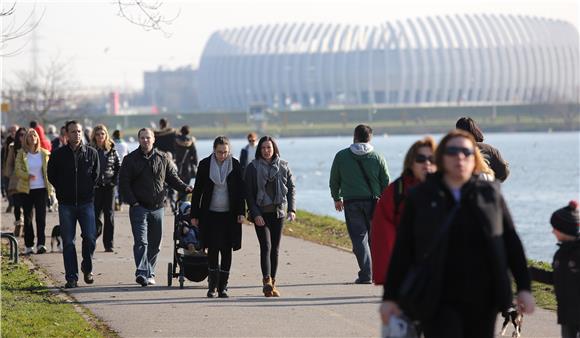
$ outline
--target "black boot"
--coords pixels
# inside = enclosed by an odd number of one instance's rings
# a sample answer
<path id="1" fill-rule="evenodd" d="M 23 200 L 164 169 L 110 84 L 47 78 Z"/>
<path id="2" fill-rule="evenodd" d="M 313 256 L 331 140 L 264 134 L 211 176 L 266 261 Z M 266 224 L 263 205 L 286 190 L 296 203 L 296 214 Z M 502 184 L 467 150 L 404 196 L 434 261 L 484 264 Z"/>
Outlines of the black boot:
<path id="1" fill-rule="evenodd" d="M 217 297 L 216 290 L 218 284 L 219 274 L 218 276 L 219 271 L 216 269 L 208 269 L 208 288 L 207 297 L 209 298 L 213 298 Z"/>
<path id="2" fill-rule="evenodd" d="M 227 291 L 227 287 L 229 275 L 229 271 L 225 271 L 221 270 L 219 272 L 218 293 L 219 298 L 229 298 L 229 297 L 226 291 Z"/>

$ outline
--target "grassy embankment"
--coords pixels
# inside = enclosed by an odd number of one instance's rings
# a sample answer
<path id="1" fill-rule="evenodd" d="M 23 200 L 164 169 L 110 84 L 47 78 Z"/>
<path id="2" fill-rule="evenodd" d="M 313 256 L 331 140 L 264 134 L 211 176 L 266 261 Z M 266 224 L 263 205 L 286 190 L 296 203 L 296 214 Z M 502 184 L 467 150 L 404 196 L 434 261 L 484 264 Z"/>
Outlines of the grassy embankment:
<path id="1" fill-rule="evenodd" d="M 110 331 L 87 311 L 79 307 L 75 308 L 71 301 L 62 295 L 58 295 L 49 289 L 38 273 L 36 268 L 30 268 L 23 261 L 16 265 L 8 261 L 7 252 L 3 246 L 1 266 L 1 301 L 2 305 L 1 322 L 1 337 L 118 337 L 115 333 Z"/>
<path id="2" fill-rule="evenodd" d="M 286 223 L 284 230 L 284 234 L 322 244 L 342 248 L 350 251 L 352 247 L 344 222 L 328 216 L 320 216 L 304 211 L 298 211 L 296 221 L 292 223 Z M 532 282 L 532 292 L 536 299 L 537 305 L 545 309 L 556 310 L 555 294 L 552 286 L 536 282 Z M 543 269 L 551 271 L 551 266 L 547 263 L 529 260 L 529 264 Z"/>

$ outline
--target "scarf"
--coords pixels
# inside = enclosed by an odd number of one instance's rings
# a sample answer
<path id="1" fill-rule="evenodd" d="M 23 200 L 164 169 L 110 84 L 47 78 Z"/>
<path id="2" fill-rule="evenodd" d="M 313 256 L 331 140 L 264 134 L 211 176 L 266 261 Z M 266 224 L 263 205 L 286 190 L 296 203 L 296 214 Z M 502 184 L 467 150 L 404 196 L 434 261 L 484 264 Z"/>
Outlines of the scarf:
<path id="1" fill-rule="evenodd" d="M 219 164 L 216 159 L 215 154 L 211 154 L 209 177 L 213 181 L 215 185 L 225 185 L 226 183 L 227 176 L 231 173 L 233 169 L 232 162 L 232 156 L 230 155 L 225 159 L 221 166 Z"/>
<path id="2" fill-rule="evenodd" d="M 282 180 L 279 176 L 280 170 L 280 160 L 278 156 L 272 159 L 271 163 L 266 162 L 264 159 L 255 159 L 253 162 L 257 172 L 257 192 L 256 201 L 258 206 L 275 205 L 280 205 L 284 202 L 284 198 L 288 191 L 287 187 L 282 184 Z M 275 185 L 275 195 L 272 199 L 266 192 L 266 185 L 273 181 Z"/>

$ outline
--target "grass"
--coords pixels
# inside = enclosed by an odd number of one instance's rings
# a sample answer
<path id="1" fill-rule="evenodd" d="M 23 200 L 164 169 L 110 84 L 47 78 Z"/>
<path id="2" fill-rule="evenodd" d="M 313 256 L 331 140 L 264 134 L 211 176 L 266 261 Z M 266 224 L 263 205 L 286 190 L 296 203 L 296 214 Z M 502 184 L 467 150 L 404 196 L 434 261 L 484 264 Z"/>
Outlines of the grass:
<path id="1" fill-rule="evenodd" d="M 25 263 L 14 264 L 8 261 L 6 250 L 3 250 L 1 266 L 1 284 L 2 289 L 1 296 L 2 309 L 1 318 L 1 337 L 105 337 L 116 336 L 114 332 L 110 332 L 103 324 L 97 324 L 97 329 L 82 316 L 68 300 L 53 293 L 40 278 L 34 269 L 30 269 Z M 91 317 L 90 313 L 84 315 Z"/>
<path id="2" fill-rule="evenodd" d="M 297 213 L 297 218 L 295 222 L 287 223 L 284 228 L 284 234 L 324 245 L 343 248 L 350 251 L 352 247 L 347 231 L 345 222 L 328 216 L 321 216 L 305 211 L 299 210 Z M 557 305 L 553 286 L 533 281 L 532 284 L 532 292 L 539 307 L 550 310 L 556 310 Z M 529 260 L 528 265 L 543 269 L 548 271 L 552 271 L 551 265 L 545 262 Z"/>

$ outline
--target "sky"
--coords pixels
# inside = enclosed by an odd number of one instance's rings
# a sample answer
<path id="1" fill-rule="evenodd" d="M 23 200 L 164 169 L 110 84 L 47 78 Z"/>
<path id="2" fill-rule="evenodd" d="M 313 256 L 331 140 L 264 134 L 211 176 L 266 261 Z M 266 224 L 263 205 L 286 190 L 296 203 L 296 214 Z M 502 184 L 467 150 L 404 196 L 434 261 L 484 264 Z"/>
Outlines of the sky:
<path id="1" fill-rule="evenodd" d="M 160 68 L 173 69 L 184 66 L 197 67 L 205 45 L 211 34 L 217 30 L 254 25 L 293 22 L 332 23 L 378 25 L 386 21 L 435 15 L 483 13 L 496 14 L 519 14 L 558 19 L 570 22 L 578 28 L 580 0 L 404 0 L 395 1 L 379 0 L 225 0 L 156 1 L 162 3 L 161 12 L 166 18 L 174 18 L 170 25 L 163 26 L 165 32 L 151 30 L 147 31 L 119 16 L 117 0 L 35 1 L 16 0 L 15 13 L 2 19 L 3 34 L 12 25 L 21 26 L 33 11 L 40 20 L 34 32 L 2 44 L 0 73 L 3 87 L 16 83 L 16 73 L 32 69 L 33 62 L 32 46 L 37 45 L 36 61 L 40 68 L 45 67 L 52 60 L 67 63 L 69 75 L 80 88 L 115 90 L 140 90 L 143 86 L 143 72 Z M 14 1 L 2 0 L 2 9 L 12 5 Z M 17 54 L 12 56 L 4 56 L 11 53 Z"/>

